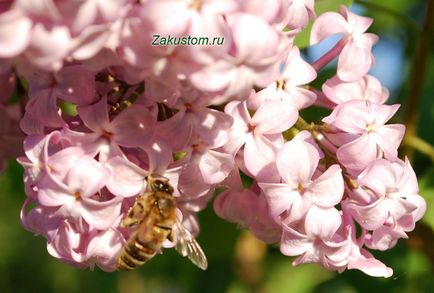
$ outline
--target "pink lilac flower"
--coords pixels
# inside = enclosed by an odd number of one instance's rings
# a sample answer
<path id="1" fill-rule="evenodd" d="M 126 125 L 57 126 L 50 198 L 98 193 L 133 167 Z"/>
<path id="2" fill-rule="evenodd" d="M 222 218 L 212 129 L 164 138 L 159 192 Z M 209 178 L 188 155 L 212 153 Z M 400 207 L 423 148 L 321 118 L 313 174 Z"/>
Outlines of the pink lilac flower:
<path id="1" fill-rule="evenodd" d="M 313 0 L 221 1 L 159 0 L 137 1 L 128 0 L 30 1 L 4 1 L 0 6 L 0 83 L 3 87 L 0 99 L 0 154 L 0 170 L 11 155 L 17 156 L 24 169 L 25 200 L 20 217 L 22 227 L 47 239 L 47 250 L 53 257 L 80 268 L 97 266 L 108 273 L 117 269 L 117 257 L 134 230 L 118 227 L 137 198 L 145 192 L 149 174 L 158 174 L 169 179 L 177 205 L 176 217 L 194 237 L 201 229 L 197 213 L 206 208 L 215 194 L 214 210 L 218 216 L 249 230 L 265 243 L 276 243 L 284 255 L 296 257 L 293 264 L 316 263 L 331 271 L 358 269 L 371 276 L 391 277 L 392 270 L 376 259 L 367 249 L 389 250 L 414 227 L 426 211 L 426 203 L 418 193 L 417 179 L 407 159 L 403 162 L 398 158 L 397 149 L 403 137 L 404 125 L 387 123 L 398 109 L 398 105 L 384 105 L 389 93 L 377 79 L 366 74 L 374 61 L 370 50 L 379 38 L 366 32 L 373 21 L 341 7 L 340 13 L 328 12 L 318 16 L 312 27 L 311 43 L 316 44 L 336 33 L 343 37 L 333 48 L 311 65 L 304 60 L 294 40 L 315 16 Z M 161 37 L 219 37 L 223 41 L 217 45 L 152 44 L 156 34 Z M 301 111 L 315 104 L 332 110 L 323 120 L 324 124 L 304 123 Z M 317 79 L 317 72 L 338 57 L 337 74 L 321 85 Z M 175 247 L 178 238 L 164 240 L 162 250 Z M 17 144 L 23 139 L 17 123 L 25 134 L 22 155 Z M 250 187 L 244 186 L 239 173 L 249 177 Z"/>
<path id="2" fill-rule="evenodd" d="M 214 209 L 217 215 L 226 220 L 236 223 L 241 227 L 247 228 L 258 238 L 267 243 L 275 243 L 281 238 L 281 227 L 274 221 L 269 212 L 269 207 L 265 197 L 257 185 L 252 185 L 252 189 L 247 189 L 243 188 L 239 175 L 235 173 L 239 170 L 234 170 L 234 174 L 228 183 L 231 188 L 218 195 L 214 202 Z"/>
<path id="3" fill-rule="evenodd" d="M 334 207 L 341 201 L 344 189 L 343 179 L 341 173 L 341 168 L 337 165 L 330 166 L 325 172 L 318 176 L 313 177 L 318 165 L 320 158 L 320 154 L 316 147 L 309 142 L 310 134 L 307 132 L 301 132 L 292 140 L 286 143 L 279 151 L 276 158 L 276 164 L 278 172 L 283 182 L 281 183 L 258 183 L 264 192 L 270 207 L 270 214 L 286 224 L 302 220 L 312 208 L 319 211 L 329 212 L 336 211 Z"/>
<path id="4" fill-rule="evenodd" d="M 387 100 L 389 93 L 387 89 L 383 87 L 379 81 L 374 76 L 367 75 L 357 81 L 351 82 L 345 82 L 341 80 L 336 76 L 328 80 L 323 84 L 322 89 L 323 92 L 329 100 L 336 104 L 340 104 L 347 101 L 352 100 L 359 100 L 370 101 L 377 104 L 383 104 Z"/>
<path id="5" fill-rule="evenodd" d="M 369 230 L 376 230 L 385 225 L 394 227 L 399 226 L 399 220 L 404 217 L 411 217 L 406 221 L 410 220 L 414 224 L 424 213 L 427 205 L 418 193 L 418 188 L 416 176 L 408 161 L 402 162 L 399 161 L 392 163 L 384 159 L 378 159 L 370 164 L 360 176 L 357 181 L 360 187 L 367 190 L 367 194 L 363 196 L 358 196 L 348 202 L 348 208 L 353 216 L 362 227 Z M 402 231 L 406 231 L 405 226 Z"/>
<path id="6" fill-rule="evenodd" d="M 290 0 L 289 2 L 288 13 L 287 18 L 288 16 L 288 21 L 287 26 L 292 29 L 303 28 L 307 26 L 309 20 L 311 20 L 315 18 L 314 4 L 314 0 Z"/>
<path id="7" fill-rule="evenodd" d="M 371 48 L 378 40 L 377 36 L 366 31 L 372 23 L 372 19 L 354 14 L 345 7 L 341 5 L 340 13 L 332 12 L 327 12 L 319 16 L 315 21 L 312 28 L 311 37 L 311 45 L 317 44 L 333 34 L 342 34 L 342 38 L 338 45 L 342 51 L 339 56 L 337 74 L 340 79 L 344 81 L 355 81 L 363 77 L 374 63 L 374 58 L 371 52 Z"/>
<path id="8" fill-rule="evenodd" d="M 30 36 L 32 24 L 31 20 L 26 17 L 20 10 L 16 9 L 11 9 L 0 14 L 0 58 L 6 58 L 13 57 L 23 52 L 28 45 L 30 41 Z"/>
<path id="9" fill-rule="evenodd" d="M 263 19 L 247 14 L 236 14 L 229 17 L 231 35 L 233 42 L 233 46 L 226 56 L 193 73 L 190 78 L 192 82 L 199 90 L 213 92 L 222 91 L 225 96 L 243 96 L 248 93 L 253 85 L 266 86 L 272 81 L 277 74 L 278 69 L 277 62 L 281 57 L 283 50 L 291 40 L 285 38 L 285 36 L 268 25 Z"/>
<path id="10" fill-rule="evenodd" d="M 349 169 L 355 171 L 361 171 L 368 166 L 370 162 L 384 155 L 385 158 L 392 161 L 396 160 L 398 147 L 403 137 L 405 129 L 404 125 L 398 124 L 384 124 L 398 111 L 399 105 L 381 105 L 373 103 L 369 101 L 353 100 L 339 104 L 330 115 L 322 120 L 332 127 L 336 128 L 336 132 L 341 132 L 340 139 L 347 142 L 340 146 L 336 154 L 340 162 Z"/>
<path id="11" fill-rule="evenodd" d="M 223 148 L 228 152 L 235 155 L 240 149 L 244 145 L 243 153 L 245 166 L 249 172 L 258 178 L 270 178 L 275 177 L 275 171 L 274 161 L 278 148 L 283 145 L 283 138 L 281 133 L 292 126 L 297 118 L 297 110 L 287 102 L 278 100 L 266 100 L 251 118 L 245 102 L 234 101 L 226 105 L 225 112 L 232 116 L 234 120 L 230 135 L 230 140 Z"/>
<path id="12" fill-rule="evenodd" d="M 100 154 L 100 160 L 105 160 L 111 157 L 122 154 L 120 146 L 133 147 L 142 146 L 146 144 L 148 139 L 154 135 L 153 127 L 155 123 L 154 119 L 149 111 L 145 106 L 139 105 L 135 105 L 128 108 L 123 111 L 110 122 L 107 106 L 107 100 L 104 96 L 99 102 L 89 106 L 83 106 L 76 108 L 84 124 L 93 132 L 85 134 L 84 138 L 88 144 L 99 150 Z"/>
<path id="13" fill-rule="evenodd" d="M 297 47 L 293 47 L 289 53 L 283 68 L 276 81 L 271 84 L 257 93 L 249 97 L 248 102 L 249 108 L 257 109 L 266 99 L 276 99 L 286 101 L 294 106 L 298 110 L 305 108 L 313 104 L 316 98 L 315 93 L 304 88 L 303 86 L 314 80 L 316 77 L 316 71 L 305 61 L 301 58 L 299 50 Z"/>

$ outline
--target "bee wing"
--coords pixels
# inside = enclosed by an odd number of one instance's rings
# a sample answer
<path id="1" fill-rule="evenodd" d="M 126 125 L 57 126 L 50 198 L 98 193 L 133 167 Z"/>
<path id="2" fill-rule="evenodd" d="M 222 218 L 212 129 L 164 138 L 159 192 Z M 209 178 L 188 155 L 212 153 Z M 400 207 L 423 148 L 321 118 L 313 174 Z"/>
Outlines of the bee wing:
<path id="1" fill-rule="evenodd" d="M 208 262 L 206 257 L 202 249 L 191 233 L 185 228 L 178 219 L 175 224 L 176 232 L 177 243 L 175 248 L 182 256 L 187 257 L 198 267 L 203 270 L 207 269 Z"/>

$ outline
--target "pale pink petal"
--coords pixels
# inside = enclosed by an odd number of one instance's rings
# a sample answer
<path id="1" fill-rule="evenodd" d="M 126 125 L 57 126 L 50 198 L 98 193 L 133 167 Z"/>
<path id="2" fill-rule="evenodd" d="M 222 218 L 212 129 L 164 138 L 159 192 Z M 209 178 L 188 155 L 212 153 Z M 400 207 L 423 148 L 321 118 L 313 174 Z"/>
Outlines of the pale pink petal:
<path id="1" fill-rule="evenodd" d="M 284 229 L 280 245 L 280 250 L 282 254 L 290 256 L 294 256 L 302 254 L 308 251 L 314 250 L 312 241 L 306 237 L 307 236 L 300 233 L 294 230 L 289 227 L 284 227 Z"/>
<path id="2" fill-rule="evenodd" d="M 109 123 L 108 111 L 107 106 L 107 97 L 103 96 L 98 102 L 89 106 L 83 106 L 77 107 L 77 111 L 83 121 L 87 127 L 93 131 L 98 133 L 102 131 Z"/>
<path id="3" fill-rule="evenodd" d="M 204 108 L 198 113 L 196 113 L 196 117 L 198 118 L 200 122 L 194 121 L 195 123 L 194 127 L 196 132 L 200 135 L 201 139 L 206 143 L 215 147 L 219 147 L 223 145 L 228 139 L 228 129 L 230 129 L 233 124 L 233 119 L 230 115 L 212 109 Z M 199 128 L 197 124 L 201 124 Z"/>
<path id="4" fill-rule="evenodd" d="M 29 160 L 34 163 L 41 163 L 45 162 L 48 157 L 49 153 L 48 151 L 50 142 L 54 144 L 58 143 L 61 136 L 59 131 L 54 131 L 47 135 L 30 135 L 26 137 L 23 143 L 23 147 L 26 155 Z"/>
<path id="5" fill-rule="evenodd" d="M 279 151 L 276 161 L 277 168 L 279 173 L 286 183 L 295 188 L 297 188 L 299 184 L 304 185 L 310 181 L 317 167 L 319 159 L 319 154 L 315 147 L 303 140 L 294 138 L 293 140 L 286 143 Z"/>
<path id="6" fill-rule="evenodd" d="M 232 80 L 236 80 L 236 73 L 234 69 L 234 65 L 228 62 L 223 60 L 218 61 L 201 69 L 197 71 L 190 75 L 190 79 L 193 85 L 198 89 L 204 91 L 216 92 L 225 89 L 229 85 Z"/>
<path id="7" fill-rule="evenodd" d="M 293 202 L 298 199 L 300 200 L 300 195 L 297 191 L 285 184 L 274 183 L 259 183 L 259 185 L 264 192 L 266 198 L 269 206 L 270 211 L 270 215 L 275 218 L 282 214 L 285 211 L 290 210 Z"/>
<path id="8" fill-rule="evenodd" d="M 416 175 L 407 157 L 405 159 L 404 166 L 404 170 L 402 170 L 402 173 L 400 172 L 402 176 L 398 180 L 396 188 L 403 194 L 408 195 L 412 194 L 416 194 L 419 192 L 419 188 Z M 401 167 L 401 165 L 399 169 L 403 168 Z"/>
<path id="9" fill-rule="evenodd" d="M 415 222 L 420 220 L 423 216 L 425 213 L 427 208 L 427 204 L 425 200 L 422 196 L 415 194 L 417 195 L 410 195 L 406 197 L 406 200 L 413 205 L 418 208 L 412 212 L 413 221 Z M 414 226 L 413 226 L 411 230 L 415 229 L 414 228 Z"/>
<path id="10" fill-rule="evenodd" d="M 372 123 L 369 110 L 366 105 L 365 101 L 355 100 L 351 100 L 346 102 L 345 102 L 338 105 L 329 116 L 322 119 L 323 122 L 330 124 L 344 131 L 349 133 L 360 134 L 367 132 L 367 124 Z"/>
<path id="11" fill-rule="evenodd" d="M 334 208 L 323 208 L 313 205 L 309 210 L 306 215 L 305 222 L 305 226 L 306 234 L 310 236 L 318 236 L 324 241 L 329 241 L 336 232 L 340 226 L 342 222 L 342 218 L 338 210 Z"/>
<path id="12" fill-rule="evenodd" d="M 69 172 L 66 178 L 67 184 L 72 192 L 77 192 L 83 197 L 88 197 L 92 196 L 100 190 L 106 183 L 110 177 L 110 170 L 92 158 L 85 156 L 83 156 L 75 163 L 73 167 Z"/>
<path id="13" fill-rule="evenodd" d="M 361 34 L 365 32 L 373 22 L 373 19 L 371 18 L 358 15 L 350 11 L 346 6 L 342 5 L 339 8 L 339 12 L 346 18 L 349 24 L 352 28 L 354 30 L 353 33 L 357 35 L 357 34 Z"/>
<path id="14" fill-rule="evenodd" d="M 114 198 L 108 201 L 100 202 L 92 199 L 86 198 L 82 198 L 81 203 L 82 207 L 81 211 L 81 215 L 88 224 L 97 229 L 104 230 L 110 228 L 113 224 L 120 216 L 121 204 L 121 200 L 118 198 Z"/>
<path id="15" fill-rule="evenodd" d="M 186 195 L 190 197 L 197 197 L 206 195 L 212 188 L 212 185 L 205 183 L 204 179 L 203 179 L 201 171 L 198 165 L 194 162 L 190 162 L 184 166 L 180 175 L 178 185 L 178 189 L 181 193 Z"/>
<path id="16" fill-rule="evenodd" d="M 119 231 L 112 229 L 108 229 L 110 230 L 103 231 L 98 234 L 89 241 L 86 252 L 86 258 L 89 265 L 92 270 L 95 264 L 99 266 L 103 270 L 107 272 L 111 272 L 116 270 L 117 264 L 117 257 L 125 242 L 125 239 Z"/>
<path id="17" fill-rule="evenodd" d="M 340 14 L 333 12 L 326 12 L 319 16 L 315 21 L 312 28 L 311 33 L 310 40 L 310 44 L 313 45 L 318 43 L 330 36 L 336 34 L 348 34 L 348 26 L 346 20 Z"/>
<path id="18" fill-rule="evenodd" d="M 304 3 L 308 1 L 299 1 L 297 0 L 293 1 L 289 1 L 290 7 L 289 5 L 288 13 L 287 17 L 289 22 L 288 22 L 287 26 L 294 29 L 297 28 L 303 28 L 307 26 L 309 19 L 309 15 L 310 17 L 313 13 L 314 15 L 313 5 L 313 3 L 310 9 L 308 8 L 306 3 Z"/>
<path id="19" fill-rule="evenodd" d="M 365 95 L 366 99 L 379 104 L 384 104 L 388 98 L 389 96 L 389 92 L 387 88 L 383 87 L 378 79 L 372 76 L 368 75 L 363 78 L 366 83 Z"/>
<path id="20" fill-rule="evenodd" d="M 348 269 L 358 269 L 371 276 L 378 277 L 383 277 L 387 278 L 393 276 L 393 270 L 385 265 L 383 263 L 376 259 L 371 255 L 366 252 L 364 254 L 362 250 L 362 254 L 359 259 L 351 261 L 348 265 Z"/>
<path id="21" fill-rule="evenodd" d="M 23 206 L 21 217 L 21 223 L 24 228 L 29 231 L 37 235 L 42 235 L 47 238 L 48 241 L 50 241 L 57 231 L 57 230 L 62 219 L 56 215 L 56 208 L 51 208 L 39 206 L 32 209 L 26 214 L 23 212 L 29 207 L 25 205 L 29 202 L 26 202 Z"/>
<path id="22" fill-rule="evenodd" d="M 267 100 L 262 103 L 260 108 L 256 111 L 251 121 L 252 125 L 256 126 L 254 131 L 265 134 L 271 134 L 283 132 L 288 129 L 295 124 L 298 117 L 298 112 L 293 106 L 290 102 L 286 101 L 276 100 Z"/>
<path id="23" fill-rule="evenodd" d="M 64 127 L 66 124 L 64 120 L 60 116 L 59 112 L 59 108 L 57 105 L 57 100 L 52 90 L 45 90 L 41 91 L 30 100 L 26 105 L 26 115 L 31 115 L 35 119 L 45 126 L 50 127 Z"/>
<path id="24" fill-rule="evenodd" d="M 317 98 L 317 94 L 313 91 L 305 89 L 301 87 L 287 87 L 284 92 L 283 90 L 283 95 L 284 99 L 287 99 L 299 110 L 306 108 L 310 106 L 315 102 Z"/>
<path id="25" fill-rule="evenodd" d="M 278 149 L 279 148 L 264 136 L 260 135 L 248 135 L 246 141 L 244 148 L 244 162 L 247 169 L 255 176 L 257 180 L 264 181 L 269 181 L 271 182 L 277 179 L 278 175 L 275 162 Z"/>
<path id="26" fill-rule="evenodd" d="M 84 251 L 82 251 L 83 247 L 79 247 L 83 239 L 82 234 L 78 232 L 72 224 L 65 220 L 60 226 L 56 234 L 51 241 L 47 243 L 47 249 L 50 255 L 77 266 L 84 268 L 86 265 L 83 263 L 85 259 Z"/>
<path id="27" fill-rule="evenodd" d="M 255 215 L 255 210 L 254 199 L 258 196 L 250 190 L 246 189 L 237 192 L 228 190 L 218 195 L 213 204 L 214 210 L 218 216 L 229 221 L 238 223 L 244 227 L 248 227 L 251 223 Z"/>
<path id="28" fill-rule="evenodd" d="M 157 123 L 155 132 L 161 140 L 172 147 L 173 151 L 177 151 L 181 150 L 185 148 L 187 143 L 190 139 L 192 134 L 192 126 L 183 124 L 182 112 L 179 112 L 167 120 L 165 120 Z M 173 138 L 173 134 L 176 134 L 176 139 Z"/>
<path id="29" fill-rule="evenodd" d="M 234 160 L 232 155 L 212 150 L 210 150 L 200 156 L 199 163 L 199 167 L 201 171 L 205 183 L 210 184 L 215 184 L 219 183 L 225 179 L 229 174 L 233 168 L 234 164 Z"/>
<path id="30" fill-rule="evenodd" d="M 235 20 L 231 25 L 233 36 L 233 40 L 235 44 L 237 54 L 236 56 L 237 60 L 247 62 L 252 65 L 262 65 L 264 59 L 273 56 L 279 42 L 279 36 L 276 31 L 267 23 L 262 19 L 250 14 L 237 14 Z M 252 48 L 256 48 L 253 51 Z"/>
<path id="31" fill-rule="evenodd" d="M 366 134 L 355 140 L 340 147 L 337 152 L 337 156 L 340 162 L 348 168 L 354 170 L 363 170 L 369 163 L 377 158 L 378 151 L 376 142 L 372 136 L 368 134 Z"/>
<path id="32" fill-rule="evenodd" d="M 32 30 L 30 45 L 25 54 L 30 61 L 36 65 L 49 70 L 59 70 L 63 63 L 63 59 L 67 56 L 70 48 L 71 38 L 69 30 L 66 26 L 54 26 L 50 28 L 46 27 L 42 23 L 37 23 Z"/>
<path id="33" fill-rule="evenodd" d="M 57 97 L 78 105 L 87 105 L 92 103 L 95 99 L 95 74 L 91 72 L 81 65 L 74 65 L 65 67 L 60 71 L 56 74 L 57 86 L 56 88 L 57 92 Z"/>
<path id="34" fill-rule="evenodd" d="M 373 124 L 379 126 L 383 125 L 389 120 L 390 120 L 400 107 L 400 105 L 399 104 L 389 105 L 384 105 L 376 104 L 371 102 L 367 102 L 366 105 L 367 109 L 372 117 L 373 117 Z"/>
<path id="35" fill-rule="evenodd" d="M 383 225 L 389 215 L 389 202 L 379 199 L 379 200 L 369 205 L 365 206 L 361 206 L 351 203 L 348 204 L 348 206 L 351 210 L 352 215 L 359 224 L 363 227 L 368 230 L 373 230 L 377 229 Z"/>
<path id="36" fill-rule="evenodd" d="M 285 68 L 282 74 L 283 79 L 285 79 L 289 86 L 299 86 L 307 84 L 316 79 L 317 75 L 316 71 L 314 70 L 312 66 L 301 58 L 300 53 L 298 47 L 294 46 L 290 53 L 289 53 L 285 64 Z"/>
<path id="37" fill-rule="evenodd" d="M 340 104 L 347 101 L 355 99 L 362 99 L 364 96 L 363 88 L 362 87 L 361 80 L 353 82 L 345 82 L 340 80 L 338 76 L 334 76 L 333 78 L 327 80 L 322 86 L 322 90 L 327 97 L 329 99 L 335 103 Z"/>
<path id="38" fill-rule="evenodd" d="M 73 147 L 68 147 L 56 152 L 49 157 L 44 158 L 45 166 L 44 164 L 45 169 L 51 176 L 56 178 L 56 180 L 63 182 L 70 169 L 73 168 L 82 156 L 86 155 L 84 147 L 79 146 L 75 146 Z M 48 151 L 46 155 L 51 154 Z"/>
<path id="39" fill-rule="evenodd" d="M 130 147 L 135 147 L 148 144 L 148 142 L 154 134 L 155 121 L 152 115 L 149 111 L 146 106 L 138 105 L 134 105 L 122 111 L 112 122 L 111 126 L 116 142 L 123 146 Z"/>
<path id="40" fill-rule="evenodd" d="M 349 41 L 342 51 L 339 57 L 337 74 L 340 79 L 344 81 L 355 81 L 359 79 L 364 76 L 368 72 L 372 62 L 371 53 L 364 48 L 359 47 L 357 43 L 353 41 Z M 354 58 L 354 56 L 358 56 L 358 58 Z"/>
<path id="41" fill-rule="evenodd" d="M 124 197 L 128 197 L 133 196 L 138 194 L 144 190 L 145 184 L 146 171 L 142 169 L 138 166 L 127 160 L 119 156 L 117 156 L 110 159 L 105 165 L 111 169 L 111 175 L 110 179 L 107 183 L 107 187 L 114 195 Z"/>
<path id="42" fill-rule="evenodd" d="M 405 131 L 405 126 L 401 124 L 391 124 L 385 125 L 380 127 L 375 130 L 375 138 L 378 145 L 382 150 L 386 159 L 393 161 L 397 158 L 398 154 L 397 150 L 403 138 Z"/>
<path id="43" fill-rule="evenodd" d="M 314 180 L 314 182 L 308 186 L 304 194 L 307 197 L 311 199 L 313 203 L 324 208 L 328 207 L 332 207 L 336 205 L 341 201 L 344 191 L 344 183 L 342 175 L 342 169 L 337 165 L 332 165 L 318 178 Z"/>
<path id="44" fill-rule="evenodd" d="M 249 132 L 249 128 L 248 124 L 250 123 L 251 119 L 246 106 L 246 103 L 238 102 L 239 101 L 234 101 L 227 104 L 225 108 L 225 112 L 233 117 L 234 121 L 232 127 L 229 141 L 225 144 L 224 148 L 227 152 L 235 155 L 245 142 L 247 136 Z"/>
<path id="45" fill-rule="evenodd" d="M 143 12 L 141 16 L 147 21 L 152 24 L 152 33 L 166 36 L 170 35 L 175 36 L 181 35 L 186 32 L 193 10 L 189 10 L 188 2 L 172 0 L 166 0 L 164 1 L 150 1 L 142 11 Z M 176 15 L 178 17 L 172 17 Z"/>
<path id="46" fill-rule="evenodd" d="M 47 176 L 43 176 L 39 182 L 38 201 L 41 205 L 48 206 L 59 206 L 65 204 L 71 203 L 75 201 L 75 199 L 71 192 L 66 185 L 59 182 L 53 180 L 50 176 L 46 175 Z"/>
<path id="47" fill-rule="evenodd" d="M 109 31 L 110 27 L 106 24 L 101 25 L 93 25 L 85 28 L 81 33 L 78 38 L 75 38 L 71 46 L 74 47 L 72 55 L 73 59 L 80 60 L 89 59 L 96 55 L 106 44 L 110 36 Z"/>
<path id="48" fill-rule="evenodd" d="M 412 214 L 417 208 L 418 207 L 411 202 L 405 199 L 401 198 L 395 198 L 393 199 L 388 199 L 389 205 L 389 213 L 394 219 L 398 219 L 405 216 L 406 215 Z"/>
<path id="49" fill-rule="evenodd" d="M 27 46 L 30 40 L 30 35 L 32 23 L 31 20 L 23 15 L 20 10 L 16 9 L 12 9 L 6 12 L 5 12 L 0 15 L 0 58 L 8 58 L 16 56 L 23 52 Z"/>
<path id="50" fill-rule="evenodd" d="M 393 166 L 386 160 L 382 159 L 378 159 L 371 163 L 360 176 L 358 180 L 359 184 L 367 187 L 373 191 L 380 195 L 385 195 L 388 189 L 394 189 L 396 185 L 398 179 L 395 173 Z"/>
<path id="51" fill-rule="evenodd" d="M 372 232 L 372 237 L 367 243 L 367 247 L 378 250 L 384 251 L 389 249 L 395 246 L 399 238 L 409 238 L 403 231 L 398 231 L 393 229 L 393 227 L 384 225 Z"/>

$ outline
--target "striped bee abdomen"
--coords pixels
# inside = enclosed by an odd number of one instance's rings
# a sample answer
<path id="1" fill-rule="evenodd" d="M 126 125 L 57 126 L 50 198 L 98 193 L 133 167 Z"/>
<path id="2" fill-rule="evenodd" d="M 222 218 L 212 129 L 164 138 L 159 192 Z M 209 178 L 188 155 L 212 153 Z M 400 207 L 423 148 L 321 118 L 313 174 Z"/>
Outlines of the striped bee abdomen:
<path id="1" fill-rule="evenodd" d="M 176 220 L 176 203 L 174 198 L 171 193 L 167 192 L 172 190 L 165 187 L 164 184 L 160 185 L 165 191 L 156 190 L 139 198 L 133 207 L 132 211 L 124 221 L 128 223 L 133 218 L 137 216 L 134 211 L 147 211 L 143 213 L 144 218 L 140 222 L 136 231 L 133 232 L 126 244 L 122 249 L 118 258 L 118 270 L 131 270 L 140 266 L 153 257 L 161 248 L 162 244 L 172 232 L 172 228 Z M 135 206 L 139 204 L 141 205 L 140 210 Z"/>

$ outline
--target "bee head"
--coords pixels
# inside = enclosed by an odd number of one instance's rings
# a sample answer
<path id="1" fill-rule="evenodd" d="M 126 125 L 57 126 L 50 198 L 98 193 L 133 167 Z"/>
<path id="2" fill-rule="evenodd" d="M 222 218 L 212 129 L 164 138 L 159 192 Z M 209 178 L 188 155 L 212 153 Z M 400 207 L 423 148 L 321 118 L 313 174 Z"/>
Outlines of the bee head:
<path id="1" fill-rule="evenodd" d="M 154 192 L 160 191 L 162 192 L 166 192 L 171 194 L 173 193 L 173 189 L 167 182 L 157 179 L 151 183 L 151 190 Z"/>

